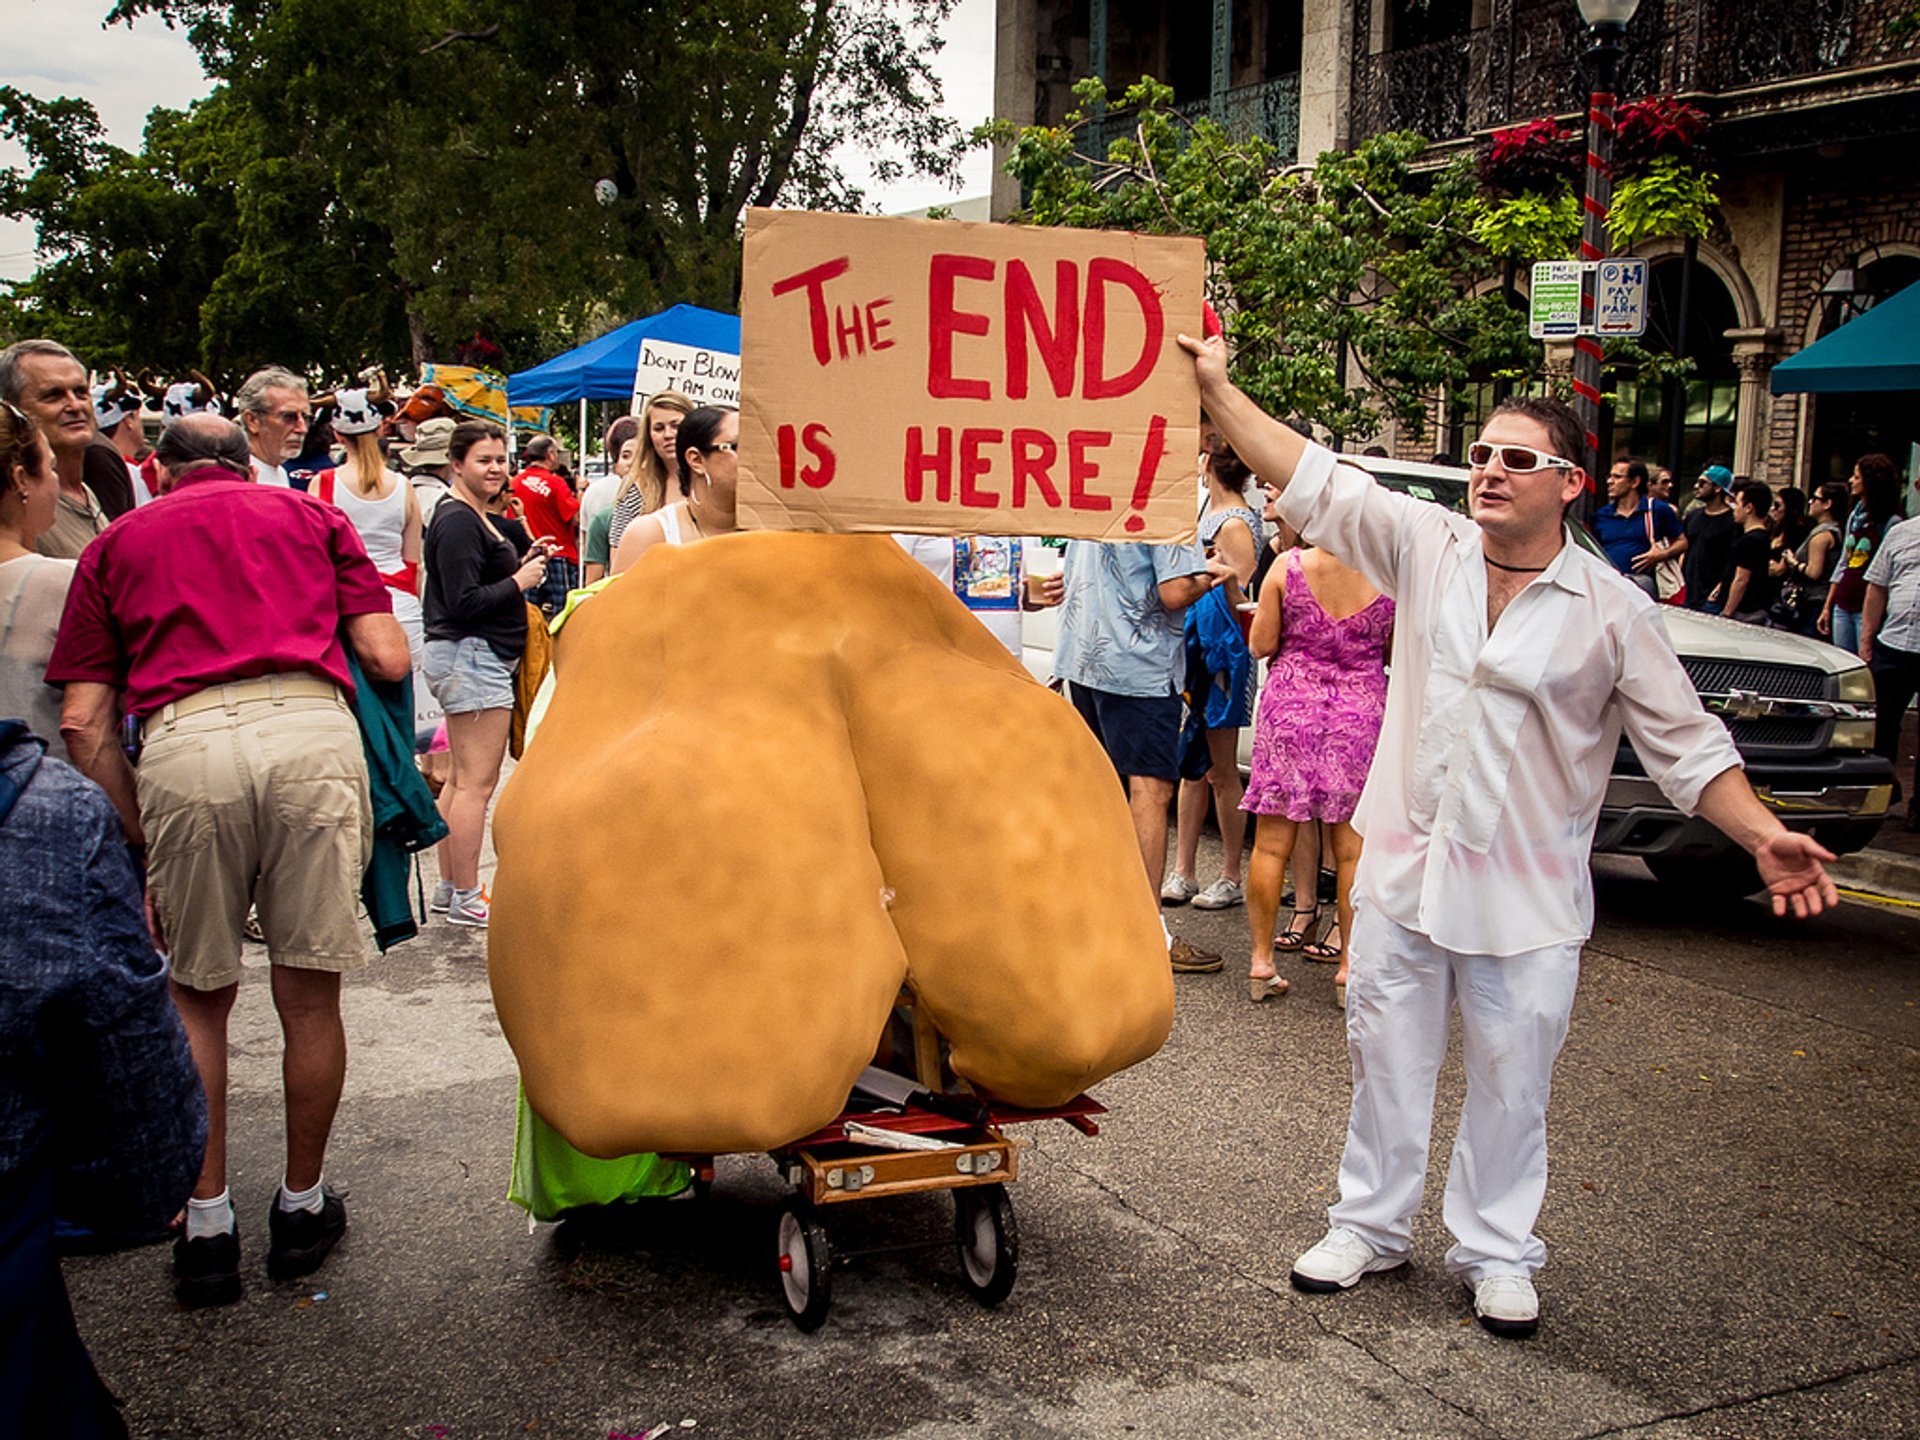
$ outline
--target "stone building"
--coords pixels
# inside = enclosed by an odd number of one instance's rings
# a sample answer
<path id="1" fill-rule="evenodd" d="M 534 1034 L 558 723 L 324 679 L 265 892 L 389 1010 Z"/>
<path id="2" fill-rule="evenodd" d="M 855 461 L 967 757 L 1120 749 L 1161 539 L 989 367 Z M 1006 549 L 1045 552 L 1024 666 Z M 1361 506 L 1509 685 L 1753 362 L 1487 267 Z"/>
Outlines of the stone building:
<path id="1" fill-rule="evenodd" d="M 1912 396 L 1770 397 L 1766 379 L 1773 364 L 1920 277 L 1920 38 L 1901 41 L 1889 29 L 1911 0 L 1643 0 L 1628 30 L 1620 98 L 1675 94 L 1708 113 L 1721 202 L 1690 275 L 1686 350 L 1698 367 L 1684 397 L 1678 468 L 1695 469 L 1711 457 L 1774 484 L 1843 478 L 1859 452 L 1881 448 L 1910 469 L 1920 424 Z M 998 0 L 996 113 L 1025 123 L 1058 121 L 1072 106 L 1071 83 L 1096 73 L 1116 92 L 1144 73 L 1171 83 L 1181 107 L 1264 133 L 1286 154 L 1308 158 L 1389 130 L 1415 129 L 1448 154 L 1498 128 L 1549 114 L 1584 123 L 1586 29 L 1573 0 L 1221 0 L 1176 7 L 1135 0 Z M 1678 395 L 1624 384 L 1603 425 L 1603 447 L 1670 461 L 1670 416 Z M 1685 246 L 1669 237 L 1636 248 L 1651 262 L 1648 348 L 1672 353 L 1678 336 Z M 1012 181 L 996 178 L 995 211 L 1003 215 L 1019 201 Z M 1492 401 L 1491 383 L 1465 397 L 1472 426 Z M 1441 449 L 1460 443 L 1441 429 Z"/>

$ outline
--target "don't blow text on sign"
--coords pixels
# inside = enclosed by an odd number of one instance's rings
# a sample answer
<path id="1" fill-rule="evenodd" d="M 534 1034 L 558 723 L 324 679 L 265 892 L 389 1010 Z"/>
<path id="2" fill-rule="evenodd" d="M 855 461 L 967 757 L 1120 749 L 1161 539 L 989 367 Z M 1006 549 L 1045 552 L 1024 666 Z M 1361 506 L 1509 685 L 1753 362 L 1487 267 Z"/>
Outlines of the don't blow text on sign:
<path id="1" fill-rule="evenodd" d="M 1191 537 L 1199 402 L 1192 364 L 1174 337 L 1201 331 L 1204 249 L 1198 239 L 752 209 L 747 218 L 744 260 L 740 519 L 747 528 L 1041 534 L 1116 540 L 1163 541 Z"/>

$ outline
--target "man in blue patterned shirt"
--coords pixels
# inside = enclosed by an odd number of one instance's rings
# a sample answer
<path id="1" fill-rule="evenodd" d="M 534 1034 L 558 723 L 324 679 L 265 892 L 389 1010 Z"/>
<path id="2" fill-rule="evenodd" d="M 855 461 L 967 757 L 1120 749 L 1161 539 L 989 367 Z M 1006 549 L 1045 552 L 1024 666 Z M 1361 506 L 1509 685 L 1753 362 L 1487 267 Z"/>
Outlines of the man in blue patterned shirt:
<path id="1" fill-rule="evenodd" d="M 87 1227 L 97 1241 L 154 1235 L 180 1212 L 199 1172 L 207 1133 L 204 1095 L 167 984 L 167 968 L 149 938 L 136 872 L 115 811 L 102 791 L 60 760 L 44 757 L 45 746 L 17 721 L 0 720 L 0 962 L 0 1434 L 45 1437 L 125 1436 L 127 1432 L 78 1335 L 55 1252 L 55 1217 Z"/>
<path id="2" fill-rule="evenodd" d="M 1101 742 L 1125 784 L 1147 880 L 1157 906 L 1167 847 L 1167 812 L 1177 786 L 1183 705 L 1179 687 L 1184 671 L 1182 611 L 1232 572 L 1192 543 L 1161 545 L 1073 541 L 1066 551 L 1063 596 L 1053 674 L 1069 685 L 1069 697 Z M 1170 963 L 1176 972 L 1217 972 L 1224 963 L 1219 955 L 1170 938 Z"/>

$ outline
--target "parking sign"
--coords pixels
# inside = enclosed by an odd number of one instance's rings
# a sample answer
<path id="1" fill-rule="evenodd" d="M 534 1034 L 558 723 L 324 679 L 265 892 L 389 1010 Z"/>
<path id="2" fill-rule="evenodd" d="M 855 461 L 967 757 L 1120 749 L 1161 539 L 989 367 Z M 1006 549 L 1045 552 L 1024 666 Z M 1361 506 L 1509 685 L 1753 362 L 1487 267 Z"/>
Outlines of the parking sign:
<path id="1" fill-rule="evenodd" d="M 1580 262 L 1546 261 L 1533 265 L 1530 292 L 1530 334 L 1532 338 L 1568 338 L 1578 335 L 1580 328 L 1582 266 Z"/>
<path id="2" fill-rule="evenodd" d="M 1602 336 L 1623 336 L 1636 337 L 1644 334 L 1647 324 L 1647 261 L 1643 259 L 1611 259 L 1598 262 L 1595 277 L 1595 333 Z"/>

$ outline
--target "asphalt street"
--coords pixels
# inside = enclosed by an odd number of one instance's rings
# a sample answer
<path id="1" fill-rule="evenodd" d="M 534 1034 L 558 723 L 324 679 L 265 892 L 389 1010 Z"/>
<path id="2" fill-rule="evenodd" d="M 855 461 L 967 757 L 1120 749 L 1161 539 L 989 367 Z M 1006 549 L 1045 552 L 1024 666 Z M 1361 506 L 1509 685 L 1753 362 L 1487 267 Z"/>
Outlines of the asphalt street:
<path id="1" fill-rule="evenodd" d="M 327 1176 L 349 1192 L 350 1232 L 326 1267 L 303 1283 L 275 1286 L 264 1274 L 265 1213 L 280 1172 L 278 1036 L 256 954 L 234 1015 L 233 1188 L 242 1223 L 244 1299 L 220 1311 L 186 1312 L 172 1302 L 164 1247 L 68 1262 L 81 1327 L 138 1436 L 560 1437 L 814 1437 L 1405 1436 L 1868 1437 L 1920 1434 L 1920 908 L 1854 902 L 1805 925 L 1775 920 L 1756 902 L 1713 908 L 1659 889 L 1633 861 L 1597 864 L 1599 920 L 1553 1095 L 1542 1332 L 1533 1342 L 1499 1341 L 1469 1322 L 1465 1290 L 1445 1275 L 1436 1175 L 1409 1267 L 1336 1297 L 1302 1297 L 1286 1284 L 1291 1257 L 1321 1234 L 1346 1116 L 1347 1062 L 1328 966 L 1283 959 L 1294 993 L 1256 1008 L 1244 999 L 1244 912 L 1172 912 L 1175 932 L 1230 952 L 1225 974 L 1179 978 L 1176 1030 L 1159 1057 L 1098 1087 L 1112 1113 L 1093 1139 L 1056 1124 L 1029 1127 L 1015 1199 L 1021 1278 L 1002 1309 L 983 1310 L 962 1287 L 952 1246 L 866 1258 L 836 1275 L 833 1314 L 811 1337 L 791 1326 L 778 1298 L 772 1233 L 782 1184 L 764 1157 L 726 1158 L 710 1198 L 652 1204 L 598 1234 L 529 1223 L 507 1200 L 515 1074 L 485 988 L 483 936 L 437 924 L 346 986 L 351 1068 Z M 863 1249 L 951 1235 L 950 1201 L 933 1195 L 835 1208 L 835 1243 Z M 1461 1077 L 1455 1062 L 1443 1073 L 1433 1155 L 1448 1154 Z"/>

